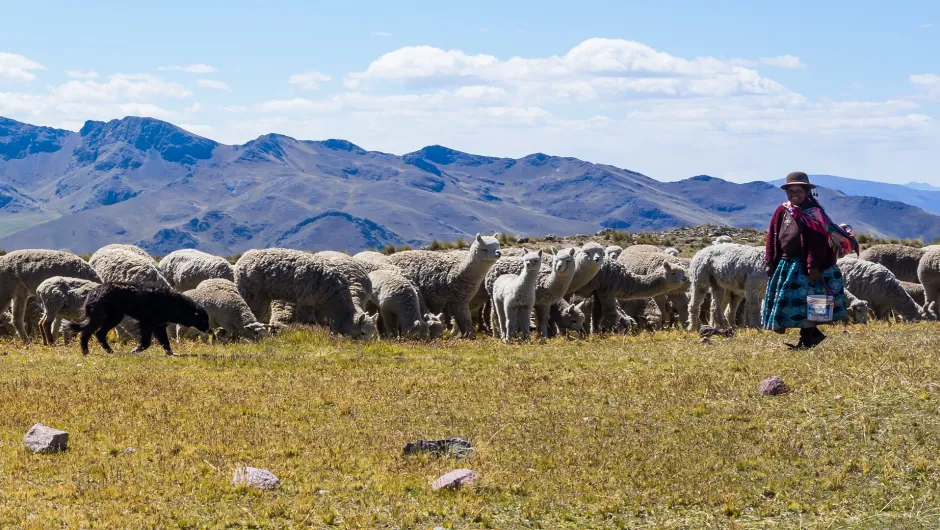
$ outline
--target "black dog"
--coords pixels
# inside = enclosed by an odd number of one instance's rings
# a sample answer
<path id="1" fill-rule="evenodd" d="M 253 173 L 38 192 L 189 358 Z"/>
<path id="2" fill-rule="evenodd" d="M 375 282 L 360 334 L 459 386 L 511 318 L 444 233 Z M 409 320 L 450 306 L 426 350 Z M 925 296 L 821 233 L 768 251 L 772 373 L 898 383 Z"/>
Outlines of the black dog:
<path id="1" fill-rule="evenodd" d="M 167 324 L 174 323 L 196 328 L 203 332 L 209 332 L 209 319 L 206 311 L 190 298 L 170 289 L 164 288 L 142 287 L 137 285 L 117 283 L 105 283 L 88 292 L 84 305 L 84 321 L 80 323 L 70 323 L 72 331 L 81 332 L 81 350 L 84 355 L 88 355 L 88 343 L 93 333 L 107 353 L 114 353 L 107 341 L 107 333 L 119 324 L 125 316 L 131 317 L 139 322 L 140 334 L 140 343 L 131 353 L 140 353 L 151 346 L 151 337 L 155 336 L 167 355 L 173 355 L 166 331 Z"/>

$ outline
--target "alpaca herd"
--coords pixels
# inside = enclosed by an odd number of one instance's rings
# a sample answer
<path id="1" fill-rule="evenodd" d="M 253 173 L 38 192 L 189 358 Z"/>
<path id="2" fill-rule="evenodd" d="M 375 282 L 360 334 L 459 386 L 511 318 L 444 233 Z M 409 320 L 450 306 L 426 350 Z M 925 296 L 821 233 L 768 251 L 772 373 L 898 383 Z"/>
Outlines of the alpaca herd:
<path id="1" fill-rule="evenodd" d="M 174 251 L 158 262 L 133 245 L 106 245 L 86 261 L 65 251 L 23 250 L 0 256 L 0 311 L 12 306 L 9 318 L 16 333 L 25 342 L 36 328 L 44 344 L 53 344 L 59 332 L 80 332 L 83 353 L 92 335 L 110 352 L 106 336 L 111 329 L 137 337 L 137 352 L 147 348 L 153 336 L 170 354 L 169 336 L 181 339 L 257 340 L 291 324 L 317 324 L 349 338 L 369 340 L 376 336 L 419 340 L 440 338 L 448 328 L 465 339 L 483 331 L 503 340 L 528 339 L 533 331 L 545 338 L 574 333 L 627 332 L 680 325 L 696 331 L 705 320 L 718 327 L 759 327 L 761 306 L 767 284 L 763 248 L 736 244 L 724 235 L 689 259 L 678 257 L 678 250 L 650 245 L 602 246 L 591 241 L 578 248 L 549 249 L 501 248 L 497 238 L 477 235 L 467 249 L 444 252 L 413 250 L 386 255 L 371 250 L 352 255 L 329 251 L 313 253 L 279 248 L 246 251 L 233 266 L 223 258 L 192 249 Z M 840 258 L 850 318 L 860 324 L 870 319 L 936 320 L 940 288 L 940 245 L 919 249 L 898 245 L 875 245 L 855 257 Z"/>

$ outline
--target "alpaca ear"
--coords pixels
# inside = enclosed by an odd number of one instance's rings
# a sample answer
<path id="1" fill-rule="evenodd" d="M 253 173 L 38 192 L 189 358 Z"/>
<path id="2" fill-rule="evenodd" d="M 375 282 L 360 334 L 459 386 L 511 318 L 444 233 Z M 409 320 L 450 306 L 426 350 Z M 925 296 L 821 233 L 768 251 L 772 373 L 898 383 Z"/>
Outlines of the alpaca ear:
<path id="1" fill-rule="evenodd" d="M 551 246 L 550 249 L 553 256 L 555 256 L 557 254 L 556 250 L 554 246 Z"/>
<path id="2" fill-rule="evenodd" d="M 355 322 L 357 325 L 361 325 L 364 322 L 365 318 L 365 313 L 360 313 L 356 318 Z"/>
<path id="3" fill-rule="evenodd" d="M 444 313 L 442 312 L 436 315 L 435 315 L 437 319 L 443 321 Z"/>
<path id="4" fill-rule="evenodd" d="M 581 310 L 585 302 L 586 301 L 581 301 L 574 306 L 573 305 L 574 309 Z"/>
<path id="5" fill-rule="evenodd" d="M 540 259 L 541 259 L 543 255 L 543 251 L 541 248 L 538 252 L 538 255 Z"/>
<path id="6" fill-rule="evenodd" d="M 525 247 L 523 247 L 523 254 L 528 254 L 529 252 L 529 250 Z"/>
<path id="7" fill-rule="evenodd" d="M 480 243 L 483 243 L 483 239 L 481 235 L 478 232 L 475 237 L 475 240 Z"/>
<path id="8" fill-rule="evenodd" d="M 377 325 L 379 314 L 377 313 L 371 317 L 371 319 L 374 325 Z"/>

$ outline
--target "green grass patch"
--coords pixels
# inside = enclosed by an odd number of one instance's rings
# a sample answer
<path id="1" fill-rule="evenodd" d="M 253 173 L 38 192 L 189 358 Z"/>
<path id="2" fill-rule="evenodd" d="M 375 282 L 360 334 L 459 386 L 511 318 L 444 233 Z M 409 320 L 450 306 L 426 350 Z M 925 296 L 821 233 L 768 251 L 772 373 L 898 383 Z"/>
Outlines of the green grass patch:
<path id="1" fill-rule="evenodd" d="M 87 358 L 72 348 L 0 342 L 0 528 L 433 528 L 569 528 L 826 526 L 932 528 L 940 524 L 940 336 L 936 323 L 854 326 L 846 335 L 829 328 L 830 338 L 814 351 L 786 352 L 782 336 L 753 331 L 699 345 L 696 335 L 676 332 L 508 346 L 489 339 L 418 344 L 391 342 L 356 344 L 297 329 L 258 344 L 217 346 L 188 343 L 177 346 L 180 358 L 167 358 L 155 347 L 142 356 L 106 356 L 96 346 Z M 467 461 L 401 456 L 402 446 L 411 440 L 463 436 L 477 447 Z M 58 455 L 34 455 L 23 450 L 22 436 L 36 421 L 71 432 L 70 450 Z M 236 488 L 229 483 L 237 463 L 270 469 L 282 479 L 282 487 L 272 493 Z M 457 467 L 470 467 L 483 475 L 476 485 L 457 492 L 431 492 L 429 481 Z M 778 374 L 794 389 L 788 396 L 764 397 L 755 393 L 759 380 Z"/>

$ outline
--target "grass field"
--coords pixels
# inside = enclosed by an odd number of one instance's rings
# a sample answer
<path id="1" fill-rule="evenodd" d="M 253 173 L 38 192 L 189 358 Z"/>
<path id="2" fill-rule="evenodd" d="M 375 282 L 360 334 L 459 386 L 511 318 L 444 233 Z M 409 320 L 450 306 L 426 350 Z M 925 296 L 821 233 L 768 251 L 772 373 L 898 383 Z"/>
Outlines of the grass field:
<path id="1" fill-rule="evenodd" d="M 940 330 L 935 322 L 918 324 L 855 326 L 846 334 L 830 329 L 830 339 L 812 352 L 785 352 L 780 335 L 750 331 L 701 345 L 693 334 L 675 332 L 509 346 L 488 339 L 420 345 L 391 343 L 354 344 L 307 331 L 292 331 L 257 345 L 180 345 L 180 358 L 165 358 L 156 346 L 144 356 L 106 356 L 96 346 L 85 359 L 72 348 L 0 343 L 0 528 L 532 528 L 733 527 L 800 526 L 937 528 L 940 522 Z M 467 437 L 477 449 L 467 460 L 401 456 L 402 445 L 412 440 L 455 436 Z M 22 448 L 23 435 L 36 421 L 71 432 L 70 450 L 56 455 L 33 455 Z M 268 492 L 232 487 L 229 482 L 237 463 L 270 469 L 283 480 L 280 489 Z M 483 475 L 476 485 L 456 492 L 431 492 L 429 481 L 458 467 L 470 467 Z M 759 380 L 780 374 L 794 391 L 778 398 L 756 394 Z"/>

